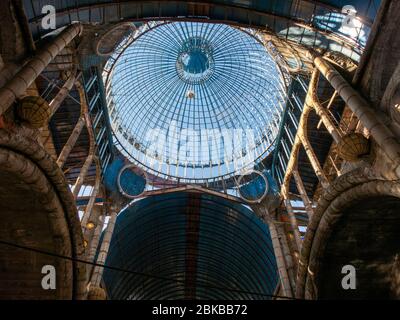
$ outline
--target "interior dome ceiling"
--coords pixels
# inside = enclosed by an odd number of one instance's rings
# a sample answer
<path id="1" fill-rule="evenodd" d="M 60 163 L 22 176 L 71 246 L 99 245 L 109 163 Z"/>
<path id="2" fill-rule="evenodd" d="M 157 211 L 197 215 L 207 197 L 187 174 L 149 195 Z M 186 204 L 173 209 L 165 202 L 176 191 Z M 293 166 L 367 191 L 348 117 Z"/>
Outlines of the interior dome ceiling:
<path id="1" fill-rule="evenodd" d="M 268 155 L 277 135 L 285 99 L 284 81 L 277 65 L 266 49 L 257 39 L 245 32 L 227 25 L 195 22 L 174 22 L 163 24 L 142 34 L 124 50 L 115 62 L 110 83 L 112 92 L 108 96 L 112 126 L 121 151 L 133 162 L 155 175 L 185 182 L 200 182 L 234 175 Z"/>

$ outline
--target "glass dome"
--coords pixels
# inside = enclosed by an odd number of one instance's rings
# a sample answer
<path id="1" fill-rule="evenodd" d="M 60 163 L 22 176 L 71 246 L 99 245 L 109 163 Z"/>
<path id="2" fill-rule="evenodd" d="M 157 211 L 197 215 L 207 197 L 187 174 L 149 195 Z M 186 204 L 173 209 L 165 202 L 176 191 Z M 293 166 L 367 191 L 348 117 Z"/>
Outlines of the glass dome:
<path id="1" fill-rule="evenodd" d="M 141 33 L 137 31 L 138 36 L 121 50 L 117 57 L 113 57 L 113 66 L 107 86 L 108 107 L 112 126 L 120 151 L 132 161 L 153 175 L 166 179 L 183 182 L 198 183 L 234 176 L 255 165 L 270 153 L 279 129 L 280 120 L 285 101 L 285 86 L 280 69 L 260 40 L 242 30 L 223 24 L 188 22 L 170 22 L 158 25 Z"/>

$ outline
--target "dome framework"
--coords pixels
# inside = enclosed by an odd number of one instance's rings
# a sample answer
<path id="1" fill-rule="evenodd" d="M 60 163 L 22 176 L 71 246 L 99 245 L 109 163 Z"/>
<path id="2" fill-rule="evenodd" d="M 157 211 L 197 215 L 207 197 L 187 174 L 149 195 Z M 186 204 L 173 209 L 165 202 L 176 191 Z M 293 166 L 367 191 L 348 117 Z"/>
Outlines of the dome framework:
<path id="1" fill-rule="evenodd" d="M 142 33 L 138 30 L 136 39 L 122 44 L 123 49 L 116 57 L 112 57 L 113 67 L 106 83 L 108 94 L 108 106 L 115 137 L 119 143 L 120 151 L 133 162 L 152 174 L 166 179 L 189 183 L 201 183 L 239 175 L 266 157 L 271 151 L 278 132 L 286 94 L 285 84 L 278 65 L 260 41 L 248 33 L 228 25 L 191 22 L 173 22 L 158 25 Z"/>

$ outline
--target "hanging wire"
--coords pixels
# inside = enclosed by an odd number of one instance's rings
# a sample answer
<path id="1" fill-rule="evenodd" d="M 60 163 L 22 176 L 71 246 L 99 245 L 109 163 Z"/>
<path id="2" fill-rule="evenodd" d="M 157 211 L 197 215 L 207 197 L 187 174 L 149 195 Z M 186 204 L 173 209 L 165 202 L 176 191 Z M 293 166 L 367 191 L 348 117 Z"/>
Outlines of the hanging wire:
<path id="1" fill-rule="evenodd" d="M 57 258 L 85 264 L 95 266 L 101 267 L 112 270 L 140 276 L 150 278 L 167 281 L 183 284 L 185 284 L 185 281 L 146 273 L 142 272 L 138 272 L 131 270 L 121 268 L 92 262 L 67 256 L 49 252 L 44 250 L 33 248 L 18 244 L 0 240 L 0 244 L 41 254 Z M 197 284 L 198 287 L 213 289 L 217 289 L 223 291 L 252 294 L 255 295 L 282 299 L 299 300 L 295 298 L 277 295 L 273 295 L 259 292 L 247 291 L 242 290 L 238 289 L 219 286 L 215 286 L 203 283 L 205 284 Z"/>

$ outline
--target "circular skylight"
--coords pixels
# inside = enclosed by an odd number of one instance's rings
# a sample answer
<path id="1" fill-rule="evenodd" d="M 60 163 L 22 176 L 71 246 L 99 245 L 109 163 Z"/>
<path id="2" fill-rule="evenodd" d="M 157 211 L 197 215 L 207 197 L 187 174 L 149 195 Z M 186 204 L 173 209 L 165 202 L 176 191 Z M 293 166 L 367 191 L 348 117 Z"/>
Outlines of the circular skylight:
<path id="1" fill-rule="evenodd" d="M 178 179 L 182 182 L 203 182 L 241 174 L 268 155 L 271 150 L 278 131 L 285 98 L 284 84 L 277 65 L 264 46 L 255 38 L 242 30 L 221 24 L 186 22 L 164 23 L 142 33 L 113 59 L 113 66 L 110 79 L 107 84 L 108 105 L 112 126 L 121 152 L 151 174 L 170 179 Z"/>
<path id="2" fill-rule="evenodd" d="M 204 82 L 212 76 L 214 70 L 214 66 L 212 46 L 209 42 L 201 37 L 197 36 L 195 37 L 191 37 L 182 43 L 176 64 L 177 72 L 180 78 L 185 82 L 189 84 L 197 84 Z"/>

